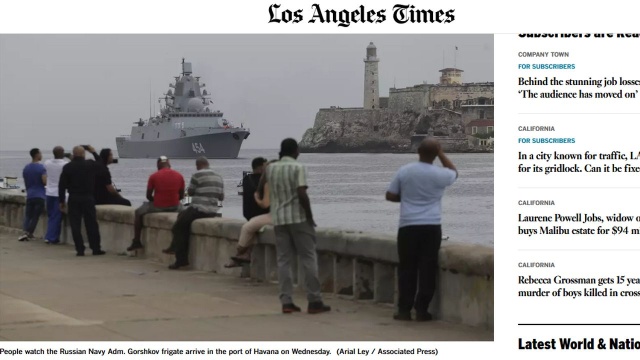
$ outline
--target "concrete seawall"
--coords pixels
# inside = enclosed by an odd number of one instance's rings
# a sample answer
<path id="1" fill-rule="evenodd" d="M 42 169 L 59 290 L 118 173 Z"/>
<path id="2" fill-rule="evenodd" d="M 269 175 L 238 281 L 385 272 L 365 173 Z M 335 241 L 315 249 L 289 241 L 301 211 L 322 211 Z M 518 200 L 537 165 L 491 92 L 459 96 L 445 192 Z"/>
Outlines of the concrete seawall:
<path id="1" fill-rule="evenodd" d="M 397 253 L 395 236 L 357 232 L 326 228 L 317 228 L 317 240 L 320 278 L 324 292 L 335 293 L 361 301 L 371 301 L 393 304 L 397 295 Z M 445 242 L 440 251 L 440 269 L 438 289 L 431 310 L 437 319 L 485 328 L 493 329 L 494 315 L 494 288 L 493 247 Z M 217 218 L 197 220 L 193 223 L 191 231 L 190 262 L 194 269 L 239 276 L 242 269 L 227 269 L 223 266 L 235 252 L 238 237 L 244 220 Z M 97 206 L 103 250 L 117 254 L 125 251 L 133 236 L 134 208 L 114 205 Z M 142 241 L 146 248 L 137 255 L 167 264 L 173 262 L 173 257 L 160 252 L 171 242 L 171 229 L 177 214 L 163 213 L 145 215 Z M 249 276 L 259 281 L 277 282 L 276 270 L 275 239 L 272 227 L 268 227 L 259 237 L 258 242 L 252 254 L 252 262 Z M 0 194 L 0 226 L 21 228 L 24 215 L 25 196 L 21 192 L 2 190 Z M 72 244 L 70 228 L 65 224 L 61 237 L 62 242 Z M 46 229 L 46 215 L 39 222 L 35 235 L 41 237 Z M 294 279 L 302 278 L 300 268 L 295 264 Z"/>

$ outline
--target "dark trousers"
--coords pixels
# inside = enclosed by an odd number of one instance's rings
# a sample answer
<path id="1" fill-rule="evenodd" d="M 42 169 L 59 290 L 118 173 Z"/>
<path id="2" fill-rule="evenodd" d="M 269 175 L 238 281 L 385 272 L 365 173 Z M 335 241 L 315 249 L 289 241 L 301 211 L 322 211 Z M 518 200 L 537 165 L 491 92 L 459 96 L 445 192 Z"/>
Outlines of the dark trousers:
<path id="1" fill-rule="evenodd" d="M 182 265 L 188 264 L 189 245 L 190 235 L 190 230 L 192 222 L 198 219 L 216 217 L 216 214 L 213 214 L 202 212 L 197 209 L 190 206 L 179 213 L 176 221 L 172 229 L 173 238 L 169 249 L 175 251 L 176 257 L 176 263 Z"/>
<path id="2" fill-rule="evenodd" d="M 398 252 L 399 258 L 398 273 L 399 293 L 398 308 L 399 312 L 410 312 L 413 306 L 417 313 L 423 314 L 428 312 L 429 304 L 434 295 L 438 270 L 438 254 L 442 239 L 441 225 L 420 225 L 418 226 L 408 226 L 400 228 L 398 232 Z"/>
<path id="3" fill-rule="evenodd" d="M 84 221 L 90 247 L 94 252 L 101 251 L 101 240 L 96 215 L 95 201 L 92 196 L 80 197 L 71 195 L 68 204 L 68 215 L 72 233 L 73 240 L 78 253 L 84 253 L 85 248 L 81 230 L 81 225 L 83 219 Z"/>
<path id="4" fill-rule="evenodd" d="M 115 195 L 109 194 L 106 198 L 102 199 L 99 200 L 101 201 L 97 201 L 97 205 L 116 205 L 131 206 L 131 202 L 128 200 L 122 197 Z"/>
<path id="5" fill-rule="evenodd" d="M 26 200 L 25 215 L 23 225 L 23 230 L 28 234 L 32 235 L 36 228 L 39 219 L 45 207 L 45 199 L 41 198 L 32 198 Z"/>

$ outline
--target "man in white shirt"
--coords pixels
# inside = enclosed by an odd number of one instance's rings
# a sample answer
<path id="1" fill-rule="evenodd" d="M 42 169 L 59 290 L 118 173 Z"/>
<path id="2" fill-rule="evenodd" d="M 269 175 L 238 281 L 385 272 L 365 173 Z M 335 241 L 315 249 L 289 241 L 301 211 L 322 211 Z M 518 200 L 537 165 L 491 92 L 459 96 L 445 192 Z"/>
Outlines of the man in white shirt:
<path id="1" fill-rule="evenodd" d="M 418 148 L 419 161 L 401 167 L 392 181 L 386 194 L 386 200 L 401 203 L 398 239 L 398 311 L 393 318 L 397 320 L 411 320 L 411 309 L 416 308 L 416 321 L 427 321 L 433 319 L 428 310 L 429 304 L 434 295 L 438 270 L 438 254 L 442 240 L 441 219 L 441 201 L 445 188 L 453 184 L 458 175 L 456 168 L 444 153 L 436 139 L 425 139 Z M 435 158 L 440 158 L 443 167 L 433 165 Z"/>
<path id="2" fill-rule="evenodd" d="M 46 207 L 48 215 L 47 232 L 46 230 L 45 241 L 48 244 L 58 244 L 61 231 L 62 214 L 59 207 L 58 191 L 59 193 L 58 185 L 63 166 L 70 161 L 64 157 L 64 149 L 60 146 L 56 146 L 53 150 L 54 159 L 49 159 L 45 161 L 44 166 L 47 172 L 48 179 L 46 187 Z"/>

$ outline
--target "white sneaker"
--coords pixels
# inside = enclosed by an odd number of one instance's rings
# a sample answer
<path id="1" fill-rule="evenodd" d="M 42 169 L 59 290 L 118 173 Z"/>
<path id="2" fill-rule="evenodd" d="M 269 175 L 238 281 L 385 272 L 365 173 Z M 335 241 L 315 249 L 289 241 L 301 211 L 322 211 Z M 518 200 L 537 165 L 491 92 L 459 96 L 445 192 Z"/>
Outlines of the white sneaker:
<path id="1" fill-rule="evenodd" d="M 18 239 L 18 241 L 27 241 L 29 240 L 29 236 L 26 234 L 21 235 Z"/>

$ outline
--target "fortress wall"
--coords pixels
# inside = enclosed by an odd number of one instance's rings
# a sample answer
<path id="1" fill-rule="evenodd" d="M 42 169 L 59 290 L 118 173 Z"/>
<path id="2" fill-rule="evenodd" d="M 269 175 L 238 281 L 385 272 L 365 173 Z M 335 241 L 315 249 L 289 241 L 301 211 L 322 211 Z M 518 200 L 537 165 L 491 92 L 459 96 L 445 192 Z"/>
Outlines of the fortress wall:
<path id="1" fill-rule="evenodd" d="M 358 108 L 346 108 L 337 107 L 333 108 L 321 108 L 316 115 L 314 123 L 314 127 L 321 127 L 334 122 L 338 119 L 359 118 L 370 116 L 376 112 L 377 110 Z"/>
<path id="2" fill-rule="evenodd" d="M 429 106 L 432 106 L 434 102 L 439 102 L 445 100 L 452 102 L 455 100 L 463 100 L 474 99 L 479 97 L 494 98 L 494 88 L 493 83 L 471 83 L 469 84 L 442 86 L 434 86 L 430 88 L 428 100 Z"/>
<path id="3" fill-rule="evenodd" d="M 319 227 L 317 231 L 317 243 L 320 278 L 324 292 L 334 293 L 357 300 L 363 300 L 391 304 L 397 300 L 397 260 L 396 240 L 394 236 Z M 492 329 L 494 314 L 494 259 L 493 248 L 481 245 L 463 244 L 446 241 L 440 251 L 440 262 L 439 285 L 431 310 L 437 319 Z M 252 254 L 252 263 L 250 269 L 227 269 L 223 266 L 234 253 L 243 221 L 234 219 L 217 218 L 196 220 L 191 229 L 190 263 L 193 269 L 216 272 L 235 276 L 248 275 L 256 281 L 277 281 L 276 268 L 275 237 L 271 225 L 261 234 Z M 97 210 L 103 248 L 111 254 L 124 252 L 133 235 L 134 208 L 115 205 L 100 205 Z M 160 213 L 145 215 L 142 241 L 146 248 L 135 255 L 169 265 L 174 258 L 161 252 L 171 242 L 171 229 L 177 214 Z M 21 228 L 24 213 L 25 195 L 17 191 L 1 190 L 0 195 L 0 226 L 15 228 Z M 72 244 L 71 233 L 66 223 L 60 240 L 66 244 Z M 35 235 L 41 237 L 46 227 L 46 217 L 42 216 Z M 294 265 L 294 279 L 303 279 L 301 269 Z"/>
<path id="4" fill-rule="evenodd" d="M 410 110 L 419 112 L 425 109 L 427 105 L 426 101 L 429 93 L 427 86 L 415 86 L 415 87 L 399 89 L 389 89 L 389 108 L 395 110 Z"/>
<path id="5" fill-rule="evenodd" d="M 494 96 L 492 83 L 471 83 L 459 85 L 417 85 L 413 87 L 389 90 L 389 108 L 396 110 L 410 110 L 419 112 L 428 107 L 433 106 L 434 102 L 438 103 L 445 100 L 451 103 L 456 100 L 467 100 L 482 97 L 493 99 Z"/>

